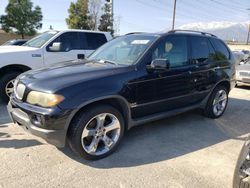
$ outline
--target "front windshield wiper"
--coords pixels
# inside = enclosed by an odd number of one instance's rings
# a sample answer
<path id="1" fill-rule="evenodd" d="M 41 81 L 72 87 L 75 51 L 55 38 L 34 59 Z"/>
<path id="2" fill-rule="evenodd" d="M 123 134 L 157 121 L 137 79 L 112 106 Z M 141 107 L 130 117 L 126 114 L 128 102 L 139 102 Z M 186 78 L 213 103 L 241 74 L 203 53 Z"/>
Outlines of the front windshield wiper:
<path id="1" fill-rule="evenodd" d="M 112 64 L 117 66 L 119 64 L 113 61 L 107 60 L 96 60 L 101 63 Z"/>

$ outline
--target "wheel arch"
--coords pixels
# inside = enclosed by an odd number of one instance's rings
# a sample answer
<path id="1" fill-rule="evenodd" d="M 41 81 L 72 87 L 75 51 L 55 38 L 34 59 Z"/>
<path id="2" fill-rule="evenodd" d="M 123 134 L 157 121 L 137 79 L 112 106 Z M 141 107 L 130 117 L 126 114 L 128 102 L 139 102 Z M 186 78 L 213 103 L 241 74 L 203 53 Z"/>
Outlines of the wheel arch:
<path id="1" fill-rule="evenodd" d="M 21 72 L 21 73 L 25 72 L 29 70 L 31 70 L 31 68 L 25 65 L 15 64 L 11 64 L 13 65 L 8 65 L 1 68 L 0 69 L 0 75 L 3 75 L 9 72 L 18 71 L 16 72 Z"/>
<path id="2" fill-rule="evenodd" d="M 70 125 L 74 118 L 75 118 L 84 111 L 94 106 L 102 104 L 109 105 L 117 109 L 123 115 L 125 123 L 125 130 L 127 130 L 131 127 L 129 127 L 131 120 L 131 114 L 129 106 L 129 104 L 125 98 L 121 96 L 117 95 L 113 95 L 111 96 L 107 96 L 93 99 L 78 106 L 78 108 L 72 112 L 68 120 L 67 121 L 65 128 L 66 129 L 66 133 L 68 133 L 68 132 Z"/>
<path id="3" fill-rule="evenodd" d="M 228 94 L 231 89 L 231 87 L 230 80 L 225 79 L 223 80 L 222 80 L 215 84 L 209 93 L 201 103 L 200 107 L 203 108 L 205 108 L 206 105 L 208 100 L 215 88 L 219 86 L 223 86 L 226 87 L 226 88 L 228 92 Z"/>

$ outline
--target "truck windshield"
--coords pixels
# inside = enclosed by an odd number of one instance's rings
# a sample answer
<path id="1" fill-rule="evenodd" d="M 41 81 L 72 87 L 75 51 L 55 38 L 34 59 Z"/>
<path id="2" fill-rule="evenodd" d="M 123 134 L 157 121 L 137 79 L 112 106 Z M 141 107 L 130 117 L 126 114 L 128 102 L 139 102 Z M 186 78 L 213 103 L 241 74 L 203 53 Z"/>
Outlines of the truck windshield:
<path id="1" fill-rule="evenodd" d="M 131 65 L 135 63 L 138 59 L 154 41 L 159 37 L 156 36 L 150 35 L 144 35 L 138 34 L 140 35 L 127 35 L 119 37 L 107 43 L 102 46 L 91 55 L 88 58 L 88 60 L 94 60 L 102 62 L 113 62 L 114 64 Z"/>
<path id="2" fill-rule="evenodd" d="M 35 48 L 39 48 L 41 47 L 56 34 L 59 32 L 53 31 L 49 31 L 47 32 L 46 32 L 36 37 L 31 39 L 24 44 L 23 46 L 33 47 Z"/>

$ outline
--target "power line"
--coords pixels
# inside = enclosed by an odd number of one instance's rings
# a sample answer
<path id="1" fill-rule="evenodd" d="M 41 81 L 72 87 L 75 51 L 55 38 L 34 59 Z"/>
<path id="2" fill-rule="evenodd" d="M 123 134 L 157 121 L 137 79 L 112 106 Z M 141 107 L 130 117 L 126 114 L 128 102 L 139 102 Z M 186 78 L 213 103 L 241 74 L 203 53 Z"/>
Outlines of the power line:
<path id="1" fill-rule="evenodd" d="M 220 2 L 216 0 L 210 0 L 210 1 L 215 3 L 216 4 L 223 6 L 223 7 L 228 9 L 229 10 L 233 12 L 238 13 L 238 12 L 235 7 L 234 9 L 229 7 L 228 6 L 228 5 Z M 239 10 L 242 11 L 246 11 L 243 9 Z M 237 11 L 234 11 L 235 10 Z"/>
<path id="2" fill-rule="evenodd" d="M 172 9 L 168 10 L 163 8 L 164 6 L 166 7 L 165 5 L 160 7 L 158 6 L 156 6 L 152 4 L 146 3 L 144 1 L 138 0 L 134 0 L 137 2 L 145 6 L 151 7 L 152 9 L 152 7 L 157 9 L 157 11 L 161 11 L 165 13 L 168 12 L 166 11 L 172 12 Z M 207 19 L 207 17 L 200 16 L 198 17 L 191 14 L 186 14 L 183 12 L 178 12 L 177 16 L 180 15 L 186 18 L 189 18 L 193 20 L 205 21 L 200 18 L 204 17 L 202 18 Z"/>

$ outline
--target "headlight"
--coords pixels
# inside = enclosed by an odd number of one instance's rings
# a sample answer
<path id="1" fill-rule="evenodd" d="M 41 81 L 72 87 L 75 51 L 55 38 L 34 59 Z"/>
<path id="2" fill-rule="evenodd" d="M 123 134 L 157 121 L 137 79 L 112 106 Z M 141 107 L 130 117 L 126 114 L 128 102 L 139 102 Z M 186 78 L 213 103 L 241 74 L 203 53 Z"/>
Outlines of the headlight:
<path id="1" fill-rule="evenodd" d="M 45 93 L 40 92 L 36 91 L 30 91 L 27 97 L 27 101 L 28 103 L 38 105 L 44 107 L 50 107 L 54 106 L 58 104 L 65 99 L 64 98 L 64 97 L 60 95 Z"/>

